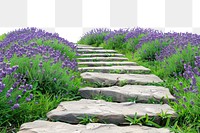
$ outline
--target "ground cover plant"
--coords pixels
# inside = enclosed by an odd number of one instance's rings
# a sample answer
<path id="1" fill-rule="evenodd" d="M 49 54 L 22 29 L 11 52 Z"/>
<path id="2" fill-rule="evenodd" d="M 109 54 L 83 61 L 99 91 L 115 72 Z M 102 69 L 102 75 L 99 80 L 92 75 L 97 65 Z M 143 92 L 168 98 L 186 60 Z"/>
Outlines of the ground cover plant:
<path id="1" fill-rule="evenodd" d="M 109 32 L 110 34 L 110 29 L 98 28 L 97 29 L 93 29 L 90 31 L 84 34 L 78 42 L 78 43 L 82 43 L 90 45 L 95 44 L 97 46 L 99 46 L 102 42 L 103 44 L 103 41 L 105 37 Z"/>
<path id="2" fill-rule="evenodd" d="M 172 131 L 177 132 L 200 132 L 200 93 L 199 95 L 200 87 L 200 35 L 186 32 L 186 33 L 169 32 L 167 33 L 152 29 L 145 29 L 137 27 L 136 28 L 130 29 L 108 30 L 110 32 L 99 42 L 103 42 L 100 46 L 109 49 L 114 49 L 121 53 L 125 54 L 129 59 L 136 62 L 140 65 L 150 68 L 152 72 L 164 80 L 163 86 L 169 88 L 171 93 L 176 97 L 176 101 L 168 103 L 174 108 L 178 115 L 177 119 L 169 123 L 168 126 Z M 93 32 L 87 32 L 80 40 L 85 40 L 94 34 Z M 88 43 L 83 41 L 79 41 L 79 43 L 96 46 L 96 44 Z M 96 38 L 103 35 L 99 33 L 95 34 Z"/>
<path id="3" fill-rule="evenodd" d="M 80 81 L 81 81 L 79 72 L 77 70 L 77 65 L 76 58 L 77 52 L 76 45 L 62 38 L 57 34 L 48 33 L 43 30 L 35 28 L 24 28 L 7 33 L 0 37 L 0 94 L 0 132 L 16 132 L 21 124 L 25 122 L 32 121 L 38 119 L 46 119 L 46 113 L 56 107 L 61 101 L 65 100 L 70 100 L 79 99 L 79 95 L 77 93 L 80 86 Z"/>

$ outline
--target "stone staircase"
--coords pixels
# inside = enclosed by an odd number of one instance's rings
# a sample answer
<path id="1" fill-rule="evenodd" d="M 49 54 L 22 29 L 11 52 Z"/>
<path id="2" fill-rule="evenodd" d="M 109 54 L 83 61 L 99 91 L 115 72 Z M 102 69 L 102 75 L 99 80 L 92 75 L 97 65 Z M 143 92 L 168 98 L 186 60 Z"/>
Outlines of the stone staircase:
<path id="1" fill-rule="evenodd" d="M 95 47 L 84 45 L 78 45 L 78 51 L 80 54 L 79 63 L 79 71 L 82 72 L 81 77 L 89 84 L 98 84 L 102 87 L 86 87 L 79 90 L 80 94 L 84 99 L 77 101 L 71 101 L 61 102 L 56 109 L 49 112 L 47 116 L 52 122 L 48 121 L 40 120 L 23 124 L 20 129 L 19 133 L 104 133 L 168 133 L 171 131 L 166 128 L 157 128 L 148 126 L 130 125 L 126 118 L 127 117 L 132 117 L 136 116 L 138 118 L 143 117 L 148 115 L 149 119 L 153 118 L 155 123 L 161 123 L 163 119 L 159 114 L 170 115 L 172 120 L 178 116 L 173 109 L 167 104 L 168 100 L 172 100 L 176 99 L 169 92 L 168 88 L 155 85 L 164 81 L 155 75 L 151 74 L 149 69 L 142 66 L 138 66 L 136 62 L 128 62 L 127 58 L 113 50 L 105 50 L 101 47 Z M 79 124 L 82 118 L 86 117 L 95 118 L 95 123 L 90 123 L 86 125 Z M 98 95 L 111 98 L 112 102 L 101 100 L 94 100 L 94 97 Z M 152 99 L 153 102 L 149 103 Z M 59 122 L 53 122 L 54 121 L 61 121 Z"/>

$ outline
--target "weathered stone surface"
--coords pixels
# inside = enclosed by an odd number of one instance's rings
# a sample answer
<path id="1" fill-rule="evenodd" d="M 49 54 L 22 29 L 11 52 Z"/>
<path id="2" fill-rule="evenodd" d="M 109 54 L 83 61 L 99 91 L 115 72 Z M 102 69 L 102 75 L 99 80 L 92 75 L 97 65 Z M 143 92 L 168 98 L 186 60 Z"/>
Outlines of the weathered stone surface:
<path id="1" fill-rule="evenodd" d="M 93 66 L 108 66 L 117 65 L 121 66 L 122 65 L 131 66 L 135 66 L 138 64 L 134 62 L 78 62 L 78 65 L 82 65 Z"/>
<path id="2" fill-rule="evenodd" d="M 87 46 L 89 47 L 83 46 L 79 46 L 76 48 L 81 49 L 85 49 L 98 50 L 102 50 L 104 48 L 102 47 L 93 47 Z"/>
<path id="3" fill-rule="evenodd" d="M 96 72 L 101 72 L 108 73 L 112 71 L 114 73 L 149 73 L 150 71 L 151 70 L 142 66 L 101 66 L 99 67 L 85 67 L 77 68 L 80 70 L 78 71 L 85 72 L 91 71 Z"/>
<path id="4" fill-rule="evenodd" d="M 173 100 L 175 99 L 170 93 L 168 89 L 160 86 L 151 86 L 133 85 L 126 85 L 122 87 L 116 86 L 101 88 L 97 88 L 87 87 L 79 89 L 79 91 L 82 97 L 85 98 L 90 99 L 96 95 L 102 95 L 110 97 L 112 97 L 112 100 L 116 102 L 126 102 L 130 99 L 136 98 L 136 102 L 138 102 L 147 103 L 149 99 L 153 99 L 152 98 L 157 101 L 160 101 L 162 98 L 165 103 L 166 103 L 168 99 Z"/>
<path id="5" fill-rule="evenodd" d="M 122 54 L 118 54 L 112 53 L 114 54 L 110 53 L 98 53 L 100 54 L 96 53 L 98 54 L 80 54 L 81 57 L 124 57 L 124 55 Z"/>
<path id="6" fill-rule="evenodd" d="M 155 83 L 163 82 L 160 78 L 152 74 L 116 74 L 106 73 L 90 72 L 84 72 L 86 73 L 82 73 L 81 75 L 84 80 L 91 82 L 97 82 L 102 84 L 105 85 L 111 86 L 116 85 L 120 85 L 120 82 L 125 82 L 125 84 L 140 84 Z"/>
<path id="7" fill-rule="evenodd" d="M 26 123 L 24 123 L 21 127 L 19 132 L 17 133 L 170 133 L 170 130 L 165 128 L 156 128 L 144 126 L 135 125 L 129 126 L 122 126 L 122 127 L 112 124 L 106 124 L 94 123 L 90 123 L 86 125 L 80 125 L 82 124 L 74 125 L 66 123 L 58 122 L 52 122 L 40 120 L 37 120 L 37 121 Z"/>
<path id="8" fill-rule="evenodd" d="M 79 49 L 77 50 L 78 52 L 83 54 L 84 53 L 116 53 L 116 51 L 114 50 L 98 50 L 84 49 Z"/>
<path id="9" fill-rule="evenodd" d="M 85 115 L 93 117 L 96 117 L 98 120 L 98 122 L 103 122 L 117 124 L 127 124 L 129 123 L 125 120 L 125 116 L 128 116 L 133 117 L 137 112 L 137 117 L 145 116 L 147 114 L 151 119 L 151 117 L 155 117 L 155 122 L 160 122 L 161 118 L 157 115 L 163 111 L 170 115 L 173 117 L 177 116 L 176 115 L 174 111 L 169 105 L 165 104 L 161 105 L 162 104 L 145 104 L 137 103 L 137 104 L 132 102 L 118 103 L 107 102 L 102 100 L 96 100 L 82 99 L 78 101 L 73 101 L 61 102 L 57 108 L 51 111 L 46 116 L 52 120 L 57 120 L 70 123 L 79 123 L 80 121 L 80 117 L 84 117 Z"/>
<path id="10" fill-rule="evenodd" d="M 77 47 L 93 47 L 90 45 L 80 44 L 76 44 Z"/>
<path id="11" fill-rule="evenodd" d="M 94 61 L 92 62 L 99 61 L 128 61 L 128 59 L 127 58 L 119 57 L 89 57 L 87 58 L 78 58 L 78 60 L 83 62 L 86 61 L 84 62 L 91 61 L 91 62 Z"/>

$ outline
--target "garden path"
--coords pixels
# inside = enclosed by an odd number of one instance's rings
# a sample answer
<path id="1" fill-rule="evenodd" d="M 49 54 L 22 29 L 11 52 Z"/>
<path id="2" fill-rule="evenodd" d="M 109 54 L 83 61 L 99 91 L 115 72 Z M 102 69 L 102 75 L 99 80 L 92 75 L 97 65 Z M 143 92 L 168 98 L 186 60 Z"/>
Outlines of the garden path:
<path id="1" fill-rule="evenodd" d="M 170 116 L 169 120 L 174 119 L 177 115 L 173 109 L 167 104 L 169 100 L 174 100 L 175 98 L 170 94 L 169 89 L 158 85 L 163 82 L 157 75 L 153 75 L 149 69 L 142 66 L 138 66 L 136 62 L 128 62 L 128 59 L 124 55 L 120 54 L 113 50 L 105 50 L 101 47 L 95 47 L 84 45 L 78 45 L 78 50 L 80 54 L 80 58 L 78 58 L 79 70 L 84 81 L 94 87 L 86 87 L 79 90 L 80 94 L 84 99 L 77 101 L 68 101 L 60 103 L 58 107 L 47 114 L 47 116 L 52 122 L 40 120 L 23 124 L 20 129 L 19 133 L 27 133 L 31 132 L 38 133 L 100 133 L 104 132 L 107 133 L 168 133 L 171 131 L 165 127 L 160 128 L 150 127 L 156 123 L 162 125 L 167 121 L 168 116 Z M 127 118 L 133 118 L 132 123 L 133 124 L 145 123 L 147 126 L 131 125 L 127 119 Z M 86 125 L 78 124 L 84 120 L 88 120 L 95 123 L 90 123 Z M 106 101 L 102 100 L 95 100 L 101 98 L 107 99 Z M 55 121 L 62 121 L 60 122 L 53 122 Z"/>

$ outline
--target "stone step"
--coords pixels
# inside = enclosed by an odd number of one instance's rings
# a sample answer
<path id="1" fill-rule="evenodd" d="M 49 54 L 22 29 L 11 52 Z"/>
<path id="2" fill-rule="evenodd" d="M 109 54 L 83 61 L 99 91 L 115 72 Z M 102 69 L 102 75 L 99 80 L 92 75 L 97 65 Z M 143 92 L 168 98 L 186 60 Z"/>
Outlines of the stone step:
<path id="1" fill-rule="evenodd" d="M 81 72 L 96 72 L 111 73 L 150 73 L 150 69 L 146 68 L 142 66 L 101 66 L 97 67 L 82 67 L 77 69 Z"/>
<path id="2" fill-rule="evenodd" d="M 89 72 L 84 72 L 86 73 L 82 73 L 81 76 L 86 81 L 94 83 L 95 82 L 101 84 L 105 86 L 110 86 L 119 85 L 123 83 L 124 84 L 138 84 L 142 85 L 150 83 L 156 83 L 163 82 L 160 78 L 155 75 L 151 74 L 115 74 L 107 73 Z"/>
<path id="3" fill-rule="evenodd" d="M 87 46 L 89 47 L 83 46 L 85 47 L 79 46 L 76 48 L 81 49 L 85 49 L 98 50 L 103 50 L 103 47 L 93 47 Z"/>
<path id="4" fill-rule="evenodd" d="M 87 58 L 77 58 L 78 60 L 83 62 L 94 61 L 92 62 L 99 61 L 128 61 L 128 59 L 127 58 L 119 57 L 89 57 Z"/>
<path id="5" fill-rule="evenodd" d="M 17 133 L 170 133 L 170 130 L 166 128 L 158 128 L 143 126 L 136 125 L 126 126 L 119 126 L 112 124 L 91 123 L 84 125 L 80 124 L 76 125 L 60 122 L 52 122 L 41 120 L 35 120 L 37 121 L 25 123 L 21 126 L 19 132 Z"/>
<path id="6" fill-rule="evenodd" d="M 132 66 L 137 66 L 137 63 L 133 62 L 78 62 L 79 67 L 80 65 L 95 66 L 109 66 L 116 65 L 123 66 L 121 65 Z"/>
<path id="7" fill-rule="evenodd" d="M 105 49 L 101 50 L 97 50 L 85 49 L 79 49 L 76 51 L 82 54 L 85 53 L 116 53 L 116 51 L 114 50 L 103 50 Z"/>
<path id="8" fill-rule="evenodd" d="M 162 120 L 159 116 L 160 113 L 165 112 L 169 115 L 172 115 L 172 118 L 176 117 L 176 113 L 174 111 L 169 105 L 165 104 L 161 105 L 162 104 L 146 104 L 129 102 L 123 103 L 117 103 L 107 102 L 103 100 L 96 100 L 82 99 L 78 101 L 71 101 L 61 102 L 56 109 L 53 110 L 48 113 L 47 112 L 47 117 L 52 120 L 56 120 L 69 123 L 76 124 L 80 122 L 81 121 L 80 117 L 88 116 L 92 117 L 96 117 L 98 120 L 97 122 L 103 123 L 122 124 L 130 124 L 125 120 L 125 116 L 129 116 L 132 117 L 137 113 L 138 118 L 146 115 L 147 114 L 150 118 L 155 117 L 154 121 L 159 123 Z"/>
<path id="9" fill-rule="evenodd" d="M 126 102 L 131 99 L 132 100 L 134 100 L 139 103 L 146 103 L 151 99 L 152 99 L 158 102 L 162 100 L 165 103 L 167 103 L 168 99 L 171 100 L 175 100 L 175 97 L 172 96 L 169 91 L 168 88 L 166 88 L 159 86 L 151 86 L 133 85 L 126 85 L 122 87 L 116 86 L 101 88 L 97 88 L 87 87 L 79 89 L 80 94 L 83 98 L 90 99 L 97 95 L 102 95 L 107 97 L 111 97 L 114 102 Z"/>
<path id="10" fill-rule="evenodd" d="M 76 44 L 77 47 L 80 47 L 78 46 L 83 47 L 93 47 L 90 45 L 80 44 Z"/>
<path id="11" fill-rule="evenodd" d="M 103 54 L 100 53 L 98 54 L 81 54 L 78 56 L 85 57 L 122 57 L 126 56 L 122 54 L 118 54 L 112 53 L 114 54 L 110 53 L 101 53 Z"/>

